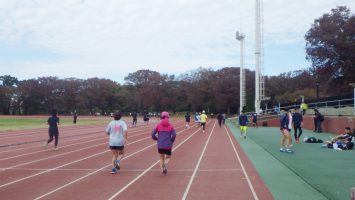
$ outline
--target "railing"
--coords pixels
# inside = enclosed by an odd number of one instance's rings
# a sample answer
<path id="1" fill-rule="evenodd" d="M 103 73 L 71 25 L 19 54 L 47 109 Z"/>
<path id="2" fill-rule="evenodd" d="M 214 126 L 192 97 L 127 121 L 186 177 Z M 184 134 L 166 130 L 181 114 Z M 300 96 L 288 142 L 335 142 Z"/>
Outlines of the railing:
<path id="1" fill-rule="evenodd" d="M 354 102 L 354 98 L 350 98 L 352 99 L 344 99 L 329 101 L 310 103 L 308 105 L 308 109 L 305 113 L 309 115 L 315 114 L 314 113 L 313 109 L 318 109 L 323 115 L 346 116 L 354 116 L 354 108 L 355 110 Z M 296 107 L 300 108 L 300 103 L 295 103 L 294 105 L 286 106 L 280 108 L 279 110 L 274 108 L 265 110 L 263 110 L 263 114 L 276 114 L 281 110 L 285 108 L 289 108 L 292 109 Z"/>

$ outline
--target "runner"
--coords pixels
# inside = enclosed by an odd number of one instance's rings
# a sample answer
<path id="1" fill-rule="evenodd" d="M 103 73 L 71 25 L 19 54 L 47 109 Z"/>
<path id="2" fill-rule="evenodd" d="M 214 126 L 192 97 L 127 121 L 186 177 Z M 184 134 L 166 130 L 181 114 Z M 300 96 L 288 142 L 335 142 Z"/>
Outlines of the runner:
<path id="1" fill-rule="evenodd" d="M 133 122 L 132 125 L 134 127 L 138 126 L 137 125 L 137 114 L 135 111 L 132 115 Z"/>
<path id="2" fill-rule="evenodd" d="M 190 115 L 188 111 L 185 116 L 186 128 L 189 128 L 190 122 Z"/>
<path id="3" fill-rule="evenodd" d="M 54 149 L 57 150 L 58 142 L 59 138 L 59 134 L 58 125 L 60 124 L 59 119 L 57 116 L 57 111 L 54 109 L 52 112 L 52 116 L 48 118 L 47 123 L 49 125 L 49 129 L 48 131 L 49 135 L 49 139 L 45 142 L 44 147 L 46 149 L 48 145 L 52 140 L 53 142 L 53 136 L 55 140 L 54 145 Z"/>
<path id="4" fill-rule="evenodd" d="M 282 136 L 280 144 L 280 152 L 293 153 L 293 151 L 289 148 L 291 148 L 292 138 L 290 134 L 291 130 L 292 119 L 292 115 L 291 111 L 286 108 L 287 113 L 281 116 L 280 123 L 280 129 Z M 285 142 L 287 143 L 285 146 Z"/>
<path id="5" fill-rule="evenodd" d="M 244 114 L 242 110 L 239 117 L 239 122 L 241 134 L 240 138 L 241 137 L 242 138 L 243 136 L 245 140 L 246 138 L 247 130 L 247 126 L 249 122 L 247 115 Z"/>
<path id="6" fill-rule="evenodd" d="M 145 113 L 143 117 L 143 120 L 146 125 L 148 125 L 150 116 L 149 115 L 148 113 Z"/>
<path id="7" fill-rule="evenodd" d="M 77 120 L 77 115 L 78 117 L 76 110 L 75 110 L 73 114 L 73 124 L 76 124 Z"/>
<path id="8" fill-rule="evenodd" d="M 253 113 L 252 116 L 252 124 L 254 128 L 258 127 L 257 122 L 257 113 Z"/>
<path id="9" fill-rule="evenodd" d="M 126 123 L 122 120 L 120 120 L 122 116 L 123 115 L 119 112 L 115 112 L 114 115 L 114 120 L 111 121 L 108 125 L 106 129 L 107 136 L 108 134 L 109 136 L 109 147 L 111 150 L 113 155 L 112 160 L 112 167 L 111 174 L 113 174 L 117 173 L 117 170 L 120 170 L 120 163 L 124 155 L 124 145 L 127 145 L 128 139 L 127 127 Z"/>
<path id="10" fill-rule="evenodd" d="M 151 134 L 153 139 L 158 141 L 157 142 L 158 152 L 160 155 L 160 165 L 162 172 L 163 176 L 167 174 L 167 166 L 171 158 L 172 152 L 172 148 L 174 141 L 176 137 L 176 132 L 173 126 L 169 121 L 169 113 L 165 111 L 161 113 L 161 121 L 156 126 L 153 130 Z"/>
<path id="11" fill-rule="evenodd" d="M 197 111 L 195 114 L 195 121 L 196 127 L 199 127 L 200 125 L 200 115 Z"/>
<path id="12" fill-rule="evenodd" d="M 205 127 L 207 120 L 207 115 L 206 115 L 204 110 L 203 110 L 201 115 L 200 116 L 200 122 L 203 128 L 203 133 L 205 133 Z"/>
<path id="13" fill-rule="evenodd" d="M 221 128 L 223 117 L 222 112 L 220 112 L 217 116 L 218 123 L 220 127 Z"/>
<path id="14" fill-rule="evenodd" d="M 294 110 L 294 112 L 292 116 L 293 122 L 294 131 L 294 135 L 296 143 L 299 143 L 299 139 L 302 134 L 302 130 L 303 120 L 302 114 L 300 113 L 298 108 L 296 107 Z M 299 134 L 296 133 L 299 131 Z"/>
<path id="15" fill-rule="evenodd" d="M 226 115 L 226 113 L 223 113 L 222 116 L 223 116 L 222 121 L 223 125 L 225 125 Z"/>

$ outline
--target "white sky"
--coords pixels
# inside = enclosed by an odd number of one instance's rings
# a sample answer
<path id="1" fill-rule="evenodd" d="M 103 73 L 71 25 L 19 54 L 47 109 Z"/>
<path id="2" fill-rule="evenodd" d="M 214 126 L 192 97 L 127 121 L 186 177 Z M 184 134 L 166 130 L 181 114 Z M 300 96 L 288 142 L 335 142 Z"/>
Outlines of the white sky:
<path id="1" fill-rule="evenodd" d="M 254 71 L 254 39 L 255 1 L 233 0 L 98 0 L 0 0 L 0 75 L 8 74 L 21 79 L 36 78 L 42 76 L 49 76 L 85 78 L 93 77 L 108 78 L 123 83 L 123 78 L 130 73 L 140 69 L 149 69 L 164 73 L 177 75 L 200 67 L 210 67 L 216 69 L 233 66 L 239 66 L 239 44 L 235 39 L 235 31 L 240 30 L 246 35 L 246 67 Z M 354 0 L 264 0 L 264 43 L 265 57 L 264 70 L 266 75 L 273 75 L 292 70 L 307 68 L 310 64 L 305 59 L 305 46 L 304 35 L 316 18 L 338 6 L 345 5 L 353 11 L 355 4 Z"/>

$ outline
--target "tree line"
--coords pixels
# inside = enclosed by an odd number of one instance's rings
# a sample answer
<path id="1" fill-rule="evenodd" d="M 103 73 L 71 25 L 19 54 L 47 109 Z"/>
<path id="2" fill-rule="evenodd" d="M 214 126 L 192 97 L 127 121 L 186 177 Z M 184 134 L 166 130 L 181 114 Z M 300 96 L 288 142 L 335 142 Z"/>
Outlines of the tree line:
<path id="1" fill-rule="evenodd" d="M 68 114 L 75 110 L 79 113 L 85 114 L 94 113 L 109 113 L 115 110 L 120 110 L 124 112 L 158 112 L 165 110 L 176 112 L 205 110 L 210 113 L 216 113 L 221 111 L 231 113 L 237 113 L 239 109 L 239 67 L 226 67 L 218 70 L 207 68 L 201 68 L 177 76 L 164 74 L 151 70 L 145 69 L 130 73 L 125 78 L 125 83 L 121 84 L 108 79 L 98 78 L 80 79 L 74 78 L 42 77 L 19 81 L 16 77 L 8 75 L 0 76 L 0 113 L 5 114 L 46 114 L 55 108 L 61 113 Z M 325 14 L 315 21 L 305 36 L 307 58 L 312 64 L 311 68 L 281 74 L 277 76 L 265 76 L 266 96 L 270 97 L 269 101 L 261 103 L 271 106 L 283 103 L 299 101 L 301 94 L 307 99 L 316 99 L 316 89 L 318 85 L 321 97 L 339 95 L 353 92 L 349 84 L 355 82 L 355 17 L 345 6 L 332 9 L 330 13 Z M 255 80 L 254 71 L 246 69 L 245 73 L 246 79 L 246 111 L 252 111 L 254 106 L 254 98 Z"/>

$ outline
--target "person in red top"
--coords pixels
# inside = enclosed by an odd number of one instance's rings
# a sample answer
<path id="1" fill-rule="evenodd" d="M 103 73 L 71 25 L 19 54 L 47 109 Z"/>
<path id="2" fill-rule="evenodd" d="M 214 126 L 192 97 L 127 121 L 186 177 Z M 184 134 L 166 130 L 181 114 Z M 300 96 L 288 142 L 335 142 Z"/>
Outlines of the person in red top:
<path id="1" fill-rule="evenodd" d="M 176 137 L 176 132 L 173 125 L 169 122 L 169 113 L 165 111 L 161 113 L 161 122 L 156 125 L 151 134 L 153 139 L 157 141 L 158 152 L 160 155 L 160 165 L 162 172 L 163 175 L 167 174 L 167 165 L 171 159 L 172 149 L 173 144 Z"/>

